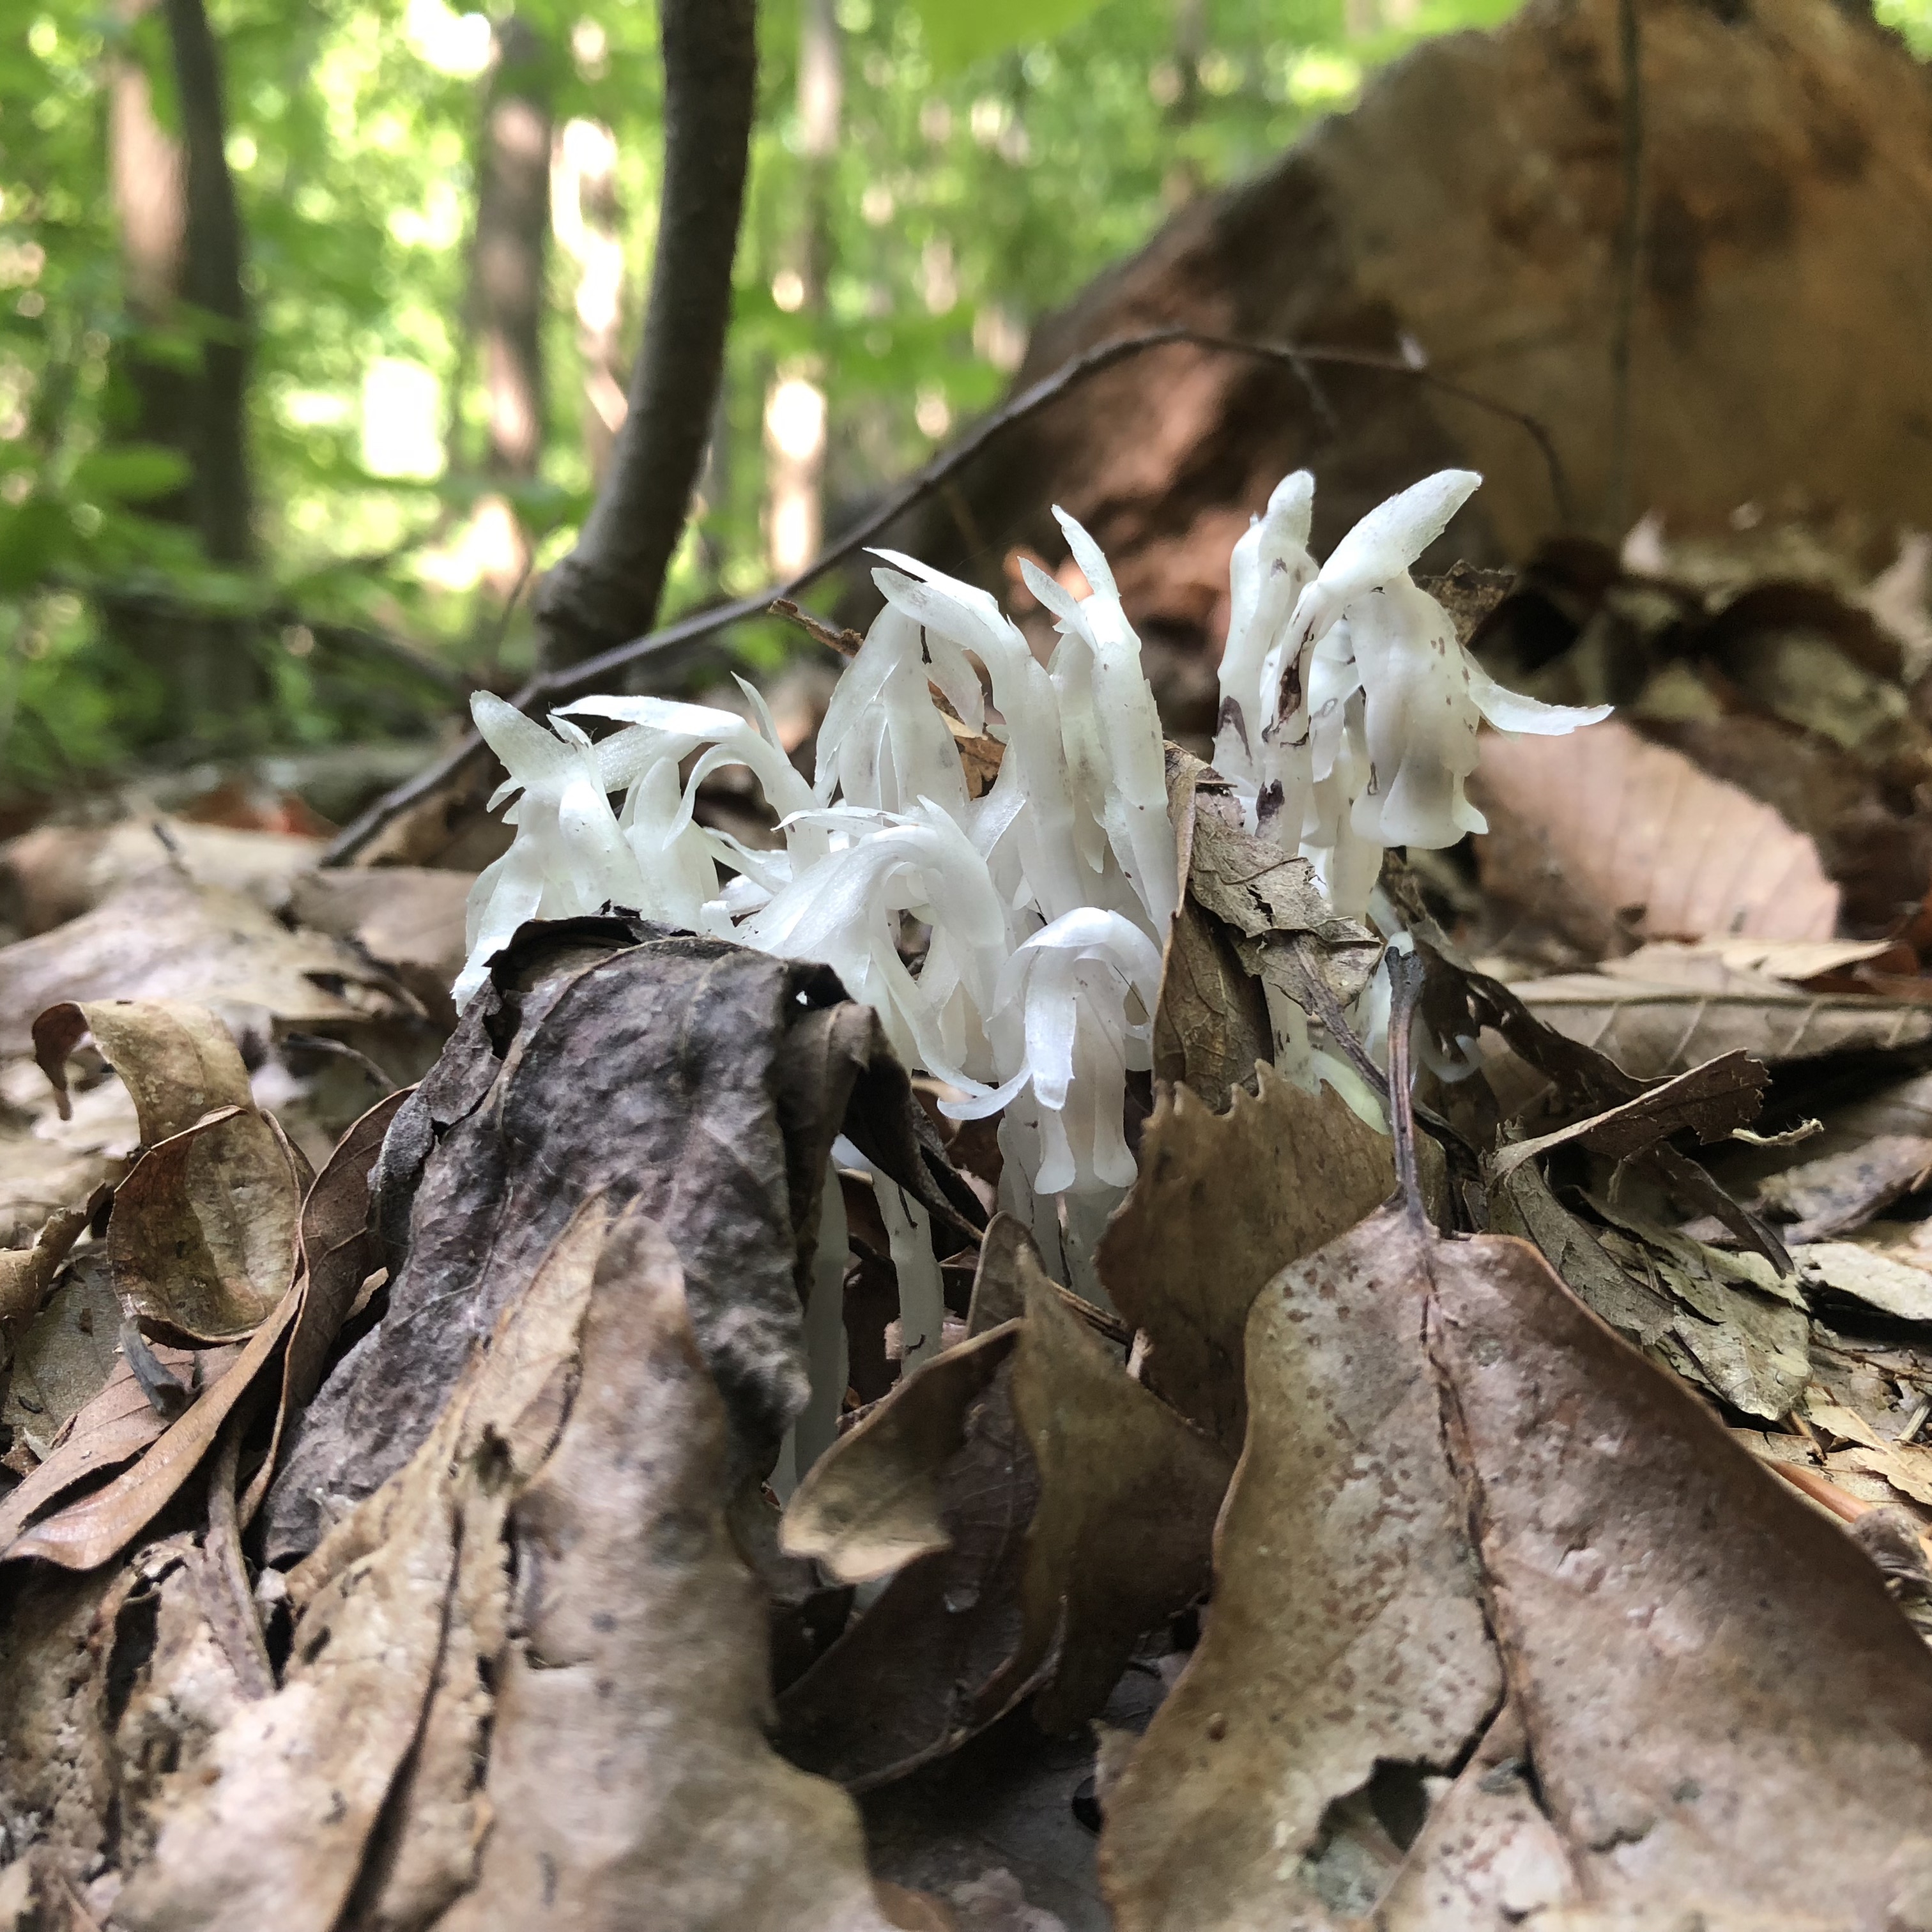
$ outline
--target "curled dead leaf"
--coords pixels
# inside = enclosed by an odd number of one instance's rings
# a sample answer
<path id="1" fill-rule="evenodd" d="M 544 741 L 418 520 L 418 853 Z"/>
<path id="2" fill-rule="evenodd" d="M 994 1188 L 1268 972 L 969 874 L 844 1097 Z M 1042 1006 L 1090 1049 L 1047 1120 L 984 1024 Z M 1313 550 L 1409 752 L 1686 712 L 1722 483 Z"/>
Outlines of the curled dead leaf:
<path id="1" fill-rule="evenodd" d="M 1016 1672 L 1030 1676 L 1058 1644 L 1059 1659 L 1034 1708 L 1048 1730 L 1070 1728 L 1099 1712 L 1142 1634 L 1184 1609 L 1208 1585 L 1212 1526 L 1231 1472 L 1231 1457 L 1174 1409 L 1126 1375 L 1122 1360 L 1068 1308 L 1031 1253 L 1022 1250 L 1019 1264 L 1026 1306 L 1012 1369 L 1013 1407 L 1040 1471 L 1040 1501 L 1027 1532 L 1023 1598 L 1025 1619 Z"/>
<path id="2" fill-rule="evenodd" d="M 967 1412 L 1013 1348 L 1021 1324 L 1010 1320 L 921 1364 L 862 1420 L 833 1442 L 806 1473 L 785 1508 L 779 1543 L 786 1555 L 818 1560 L 841 1582 L 859 1584 L 887 1576 L 920 1556 L 950 1548 L 952 1538 L 944 1520 L 938 1478 L 942 1466 L 964 1445 Z"/>
<path id="3" fill-rule="evenodd" d="M 305 1166 L 271 1118 L 250 1108 L 222 1108 L 146 1151 L 118 1190 L 108 1232 L 108 1255 L 116 1292 L 142 1319 L 180 1337 L 201 1341 L 230 1339 L 250 1333 L 283 1301 L 293 1283 Z"/>
<path id="4" fill-rule="evenodd" d="M 1598 1325 L 1526 1245 L 1492 1237 L 1438 1241 L 1409 1213 L 1393 1208 L 1280 1276 L 1250 1317 L 1250 1439 L 1216 1537 L 1216 1586 L 1202 1642 L 1121 1779 L 1105 1822 L 1101 1865 L 1120 1932 L 1333 1923 L 1330 1913 L 1371 1915 L 1416 1931 L 1504 1926 L 1587 1900 L 1608 1924 L 1670 1916 L 1698 1900 L 1733 1922 L 1873 1925 L 1932 1879 L 1924 1792 L 1932 1764 L 1932 1662 L 1862 1553 L 1756 1466 L 1688 1393 Z M 1358 1813 L 1402 1816 L 1410 1820 L 1389 1863 L 1363 1860 Z"/>

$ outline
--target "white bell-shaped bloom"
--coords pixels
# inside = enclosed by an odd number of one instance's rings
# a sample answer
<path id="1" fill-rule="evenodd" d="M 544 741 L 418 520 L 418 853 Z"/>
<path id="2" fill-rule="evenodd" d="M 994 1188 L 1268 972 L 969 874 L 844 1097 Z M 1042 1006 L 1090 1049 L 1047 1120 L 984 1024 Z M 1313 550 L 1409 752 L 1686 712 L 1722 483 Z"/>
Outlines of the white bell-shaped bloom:
<path id="1" fill-rule="evenodd" d="M 516 836 L 511 848 L 480 874 L 469 896 L 465 919 L 468 959 L 452 992 L 460 1006 L 482 986 L 489 962 L 526 920 L 596 913 L 609 903 L 634 907 L 645 894 L 638 864 L 608 800 L 609 777 L 595 747 L 580 728 L 560 717 L 547 729 L 490 692 L 477 692 L 471 710 L 478 730 L 510 774 L 496 796 L 514 793 Z"/>
<path id="2" fill-rule="evenodd" d="M 1311 526 L 1313 478 L 1303 470 L 1286 477 L 1273 493 L 1264 512 L 1236 543 L 1230 564 L 1230 614 L 1228 633 L 1218 674 L 1219 698 L 1214 760 L 1216 769 L 1246 796 L 1258 790 L 1261 732 L 1268 719 L 1262 682 L 1265 661 L 1318 566 L 1306 548 Z"/>
<path id="3" fill-rule="evenodd" d="M 958 814 L 968 802 L 965 782 L 953 736 L 931 700 L 920 622 L 890 603 L 874 622 L 863 644 L 836 688 L 819 730 L 814 792 L 821 806 L 838 794 L 852 806 L 894 812 L 906 809 L 920 796 L 936 799 Z M 942 650 L 940 658 L 951 684 L 978 692 L 977 681 L 964 668 L 964 655 Z"/>
<path id="4" fill-rule="evenodd" d="M 985 1084 L 959 1063 L 985 1055 L 985 1021 L 992 1011 L 1008 936 L 1006 916 L 982 858 L 956 823 L 932 801 L 920 800 L 914 814 L 882 814 L 831 807 L 810 814 L 825 828 L 850 837 L 778 892 L 738 930 L 743 943 L 782 957 L 822 961 L 834 968 L 850 996 L 874 1007 L 901 1059 L 975 1094 Z M 899 915 L 909 913 L 932 926 L 941 950 L 941 968 L 930 992 L 912 974 L 900 954 Z M 941 1022 L 941 1010 L 958 992 L 962 1002 L 951 1040 Z"/>
<path id="5" fill-rule="evenodd" d="M 1004 968 L 995 992 L 994 1050 L 1006 1079 L 991 1094 L 944 1104 L 942 1111 L 957 1118 L 982 1118 L 1030 1094 L 1037 1126 L 1041 1162 L 1031 1183 L 1037 1194 L 1083 1193 L 1130 1185 L 1136 1169 L 1124 1135 L 1125 1078 L 1129 1070 L 1146 1068 L 1160 971 L 1160 951 L 1136 923 L 1120 914 L 1089 908 L 1064 916 L 1023 942 Z"/>

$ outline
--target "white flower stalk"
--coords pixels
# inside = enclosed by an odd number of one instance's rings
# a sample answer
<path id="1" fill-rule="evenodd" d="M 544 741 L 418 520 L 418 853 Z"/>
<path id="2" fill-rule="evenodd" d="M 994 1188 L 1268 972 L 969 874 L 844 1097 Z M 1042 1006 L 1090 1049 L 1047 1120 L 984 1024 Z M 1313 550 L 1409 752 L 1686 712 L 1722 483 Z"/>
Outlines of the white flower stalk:
<path id="1" fill-rule="evenodd" d="M 466 1003 L 482 986 L 488 959 L 505 946 L 520 926 L 532 919 L 567 917 L 614 902 L 634 904 L 646 896 L 640 869 L 610 804 L 608 794 L 628 777 L 619 754 L 592 745 L 581 729 L 562 719 L 548 730 L 493 694 L 478 692 L 471 709 L 478 730 L 506 766 L 508 776 L 490 800 L 493 806 L 515 796 L 506 818 L 518 828 L 512 848 L 480 874 L 467 901 L 466 938 L 471 956 L 453 991 L 458 1003 Z"/>
<path id="2" fill-rule="evenodd" d="M 1214 748 L 1215 767 L 1242 788 L 1238 774 L 1253 769 L 1264 718 L 1255 711 L 1268 654 L 1318 567 L 1306 549 L 1311 526 L 1313 478 L 1306 470 L 1294 472 L 1276 487 L 1264 513 L 1236 544 L 1230 566 L 1230 621 L 1218 676 L 1220 699 Z"/>
<path id="3" fill-rule="evenodd" d="M 922 626 L 928 640 L 941 637 L 961 651 L 976 652 L 986 666 L 1007 736 L 999 776 L 968 821 L 1009 904 L 1032 903 L 1046 920 L 1056 918 L 1086 902 L 1074 806 L 1054 686 L 1022 634 L 986 591 L 962 584 L 901 553 L 880 550 L 892 567 L 874 571 L 874 583 L 893 608 Z"/>
<path id="4" fill-rule="evenodd" d="M 999 1087 L 978 1097 L 943 1103 L 942 1111 L 957 1119 L 983 1118 L 1030 1093 L 1040 1152 L 1032 1184 L 1038 1194 L 1085 1194 L 1131 1185 L 1136 1168 L 1123 1132 L 1126 1075 L 1149 1066 L 1151 1024 L 1160 974 L 1160 952 L 1138 925 L 1118 913 L 1090 907 L 1064 916 L 1026 940 L 1005 964 L 995 991 L 994 1050 L 1006 1076 Z"/>
<path id="5" fill-rule="evenodd" d="M 1461 647 L 1447 611 L 1411 579 L 1410 568 L 1480 483 L 1474 472 L 1446 470 L 1387 500 L 1359 521 L 1311 577 L 1301 561 L 1307 500 L 1286 482 L 1238 548 L 1229 647 L 1222 670 L 1223 722 L 1216 750 L 1254 829 L 1310 859 L 1335 909 L 1353 915 L 1364 910 L 1388 847 L 1444 848 L 1486 826 L 1465 794 L 1484 718 L 1503 730 L 1562 734 L 1607 716 L 1608 708 L 1557 708 L 1502 690 Z M 1285 617 L 1258 589 L 1264 559 L 1279 556 L 1286 580 L 1304 578 Z"/>
<path id="6" fill-rule="evenodd" d="M 1126 619 L 1114 578 L 1099 547 L 1081 525 L 1056 506 L 1054 512 L 1092 593 L 1077 601 L 1035 566 L 1024 566 L 1028 587 L 1054 614 L 1063 640 L 1051 669 L 1060 703 L 1063 737 L 1077 796 L 1103 831 L 1112 854 L 1155 932 L 1163 932 L 1178 902 L 1175 849 L 1167 810 L 1163 742 L 1153 695 L 1142 668 L 1140 642 Z"/>
<path id="7" fill-rule="evenodd" d="M 908 808 L 922 794 L 932 794 L 958 816 L 968 802 L 965 783 L 949 728 L 931 700 L 920 624 L 890 604 L 880 614 L 832 696 L 818 735 L 815 794 L 822 804 L 841 794 L 848 805 L 896 812 Z M 947 695 L 957 704 L 970 682 L 973 708 L 982 721 L 984 701 L 961 652 L 941 646 Z"/>

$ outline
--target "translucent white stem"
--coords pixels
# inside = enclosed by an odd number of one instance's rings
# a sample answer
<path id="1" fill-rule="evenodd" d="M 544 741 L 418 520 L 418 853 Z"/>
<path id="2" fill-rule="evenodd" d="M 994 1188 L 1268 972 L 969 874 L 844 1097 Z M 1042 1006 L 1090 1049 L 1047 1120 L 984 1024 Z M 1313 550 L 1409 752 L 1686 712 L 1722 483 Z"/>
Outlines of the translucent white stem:
<path id="1" fill-rule="evenodd" d="M 770 1486 L 782 1505 L 788 1501 L 797 1486 L 800 1478 L 797 1448 L 797 1426 L 796 1422 L 784 1438 L 778 1462 L 769 1480 Z"/>
<path id="2" fill-rule="evenodd" d="M 796 1466 L 801 1475 L 835 1440 L 849 1374 L 847 1340 L 844 1318 L 844 1289 L 849 1234 L 837 1166 L 829 1164 L 821 1199 L 812 1280 L 805 1315 L 806 1344 L 812 1394 L 794 1427 Z"/>
<path id="3" fill-rule="evenodd" d="M 932 1250 L 929 1219 L 923 1207 L 898 1185 L 874 1171 L 874 1187 L 899 1286 L 902 1376 L 940 1352 L 943 1345 L 944 1297 L 940 1267 Z"/>
<path id="4" fill-rule="evenodd" d="M 1096 1192 L 1066 1195 L 1062 1197 L 1065 1251 L 1070 1287 L 1086 1300 L 1110 1313 L 1114 1306 L 1100 1280 L 1094 1260 L 1095 1250 L 1108 1218 L 1125 1196 L 1126 1190 L 1117 1188 Z"/>

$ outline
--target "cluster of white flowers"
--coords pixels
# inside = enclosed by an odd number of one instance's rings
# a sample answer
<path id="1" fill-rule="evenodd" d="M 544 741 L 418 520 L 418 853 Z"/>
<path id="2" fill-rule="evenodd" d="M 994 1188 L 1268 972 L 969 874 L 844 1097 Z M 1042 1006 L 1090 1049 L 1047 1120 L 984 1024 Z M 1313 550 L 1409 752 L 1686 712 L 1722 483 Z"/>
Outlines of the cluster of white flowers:
<path id="1" fill-rule="evenodd" d="M 479 878 L 470 906 L 470 960 L 454 992 L 465 1003 L 521 922 L 624 906 L 653 920 L 834 967 L 850 994 L 873 1006 L 901 1058 L 949 1085 L 956 1118 L 1000 1114 L 1008 1206 L 1040 1228 L 1056 1196 L 1089 1225 L 1135 1177 L 1122 1126 L 1126 1074 L 1148 1066 L 1163 939 L 1179 897 L 1160 718 L 1110 568 L 1085 530 L 1055 511 L 1090 594 L 1079 598 L 1030 564 L 1025 581 L 1056 620 L 1060 641 L 1045 666 L 990 595 L 892 551 L 873 574 L 886 605 L 837 686 L 819 733 L 813 782 L 793 767 L 759 694 L 743 684 L 751 716 L 655 698 L 591 697 L 563 707 L 547 728 L 485 693 L 472 701 L 478 728 L 506 765 L 512 848 Z M 1484 822 L 1464 796 L 1480 717 L 1510 730 L 1565 732 L 1602 714 L 1552 708 L 1500 690 L 1460 646 L 1449 616 L 1408 572 L 1480 479 L 1455 470 L 1427 478 L 1365 517 L 1318 570 L 1306 550 L 1312 482 L 1305 472 L 1288 477 L 1235 550 L 1215 762 L 1242 800 L 1250 827 L 1310 857 L 1338 911 L 1366 910 L 1384 848 L 1450 845 Z M 779 820 L 784 849 L 756 851 L 694 819 L 698 784 L 722 764 L 748 766 Z M 958 738 L 990 732 L 1004 746 L 996 779 L 974 798 Z M 1277 1013 L 1277 1028 L 1306 1042 L 1306 1021 Z M 593 743 L 577 717 L 620 727 Z"/>
<path id="2" fill-rule="evenodd" d="M 1478 761 L 1478 730 L 1483 719 L 1504 731 L 1559 736 L 1606 716 L 1610 709 L 1552 706 L 1504 689 L 1461 646 L 1448 612 L 1411 579 L 1409 569 L 1481 482 L 1474 472 L 1446 470 L 1384 502 L 1356 524 L 1318 568 L 1308 551 L 1314 480 L 1306 471 L 1286 478 L 1236 547 L 1231 564 L 1231 623 L 1221 667 L 1214 766 L 1240 796 L 1249 826 L 1310 860 L 1334 910 L 1352 916 L 1366 910 L 1385 851 L 1395 845 L 1440 850 L 1487 826 L 1464 791 Z"/>

